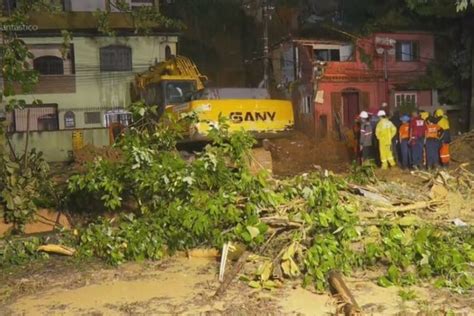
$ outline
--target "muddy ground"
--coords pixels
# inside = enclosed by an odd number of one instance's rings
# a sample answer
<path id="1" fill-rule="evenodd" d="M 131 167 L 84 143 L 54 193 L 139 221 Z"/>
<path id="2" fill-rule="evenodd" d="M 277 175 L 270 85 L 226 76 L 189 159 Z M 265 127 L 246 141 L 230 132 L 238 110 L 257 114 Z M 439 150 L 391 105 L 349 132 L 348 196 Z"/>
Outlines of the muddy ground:
<path id="1" fill-rule="evenodd" d="M 219 264 L 216 259 L 197 257 L 176 256 L 159 262 L 128 263 L 117 268 L 106 267 L 94 262 L 86 262 L 78 263 L 67 258 L 55 257 L 46 262 L 36 264 L 14 271 L 4 271 L 0 277 L 0 315 L 198 315 L 334 315 L 337 309 L 337 302 L 326 293 L 318 294 L 308 289 L 303 289 L 299 283 L 288 282 L 273 291 L 254 290 L 241 281 L 235 280 L 222 298 L 212 297 L 219 285 L 217 278 Z M 351 278 L 346 279 L 348 286 L 366 315 L 429 315 L 443 315 L 447 312 L 453 312 L 457 315 L 472 315 L 474 311 L 474 302 L 472 297 L 452 294 L 446 290 L 435 289 L 429 285 L 410 288 L 417 295 L 406 302 L 402 300 L 397 287 L 381 288 L 374 283 L 374 272 L 367 271 L 357 273 Z"/>
<path id="2" fill-rule="evenodd" d="M 316 142 L 300 132 L 294 131 L 288 138 L 274 139 L 270 141 L 271 145 L 270 149 L 272 154 L 273 166 L 273 174 L 277 176 L 289 176 L 305 172 L 309 172 L 321 169 L 327 169 L 336 172 L 346 172 L 349 168 L 351 160 L 353 157 L 352 149 L 345 143 L 336 141 L 329 138 Z"/>

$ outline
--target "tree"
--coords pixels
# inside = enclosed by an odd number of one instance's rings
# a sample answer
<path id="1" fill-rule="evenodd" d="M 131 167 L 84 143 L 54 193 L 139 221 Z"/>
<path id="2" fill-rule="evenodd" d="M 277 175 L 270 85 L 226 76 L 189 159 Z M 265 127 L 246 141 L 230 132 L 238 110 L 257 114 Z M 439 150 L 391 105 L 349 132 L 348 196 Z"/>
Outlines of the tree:
<path id="1" fill-rule="evenodd" d="M 13 223 L 15 231 L 21 231 L 26 223 L 34 216 L 37 206 L 36 199 L 45 193 L 43 188 L 50 188 L 51 184 L 48 179 L 48 166 L 40 154 L 28 149 L 28 126 L 26 136 L 26 143 L 23 154 L 17 156 L 11 145 L 5 124 L 0 124 L 0 147 L 0 207 L 6 221 Z M 1 51 L 3 88 L 0 95 L 1 100 L 8 98 L 5 111 L 9 112 L 24 108 L 26 101 L 15 98 L 16 88 L 18 84 L 22 93 L 30 93 L 39 80 L 38 72 L 33 69 L 28 61 L 34 57 L 19 34 L 28 24 L 31 15 L 44 14 L 54 15 L 61 12 L 55 1 L 51 0 L 19 0 L 14 8 L 2 7 L 1 16 L 2 25 L 1 34 L 2 38 Z M 152 26 L 181 27 L 181 24 L 162 15 L 157 7 L 142 7 L 137 10 L 132 10 L 125 0 L 108 0 L 106 10 L 94 12 L 98 23 L 98 30 L 104 34 L 111 35 L 115 34 L 107 22 L 112 8 L 131 16 L 133 21 L 136 32 L 147 32 Z M 68 30 L 63 30 L 64 44 L 63 54 L 66 54 L 73 34 Z M 32 105 L 41 104 L 41 100 L 35 100 Z M 9 150 L 5 150 L 5 144 L 9 145 Z M 1 2 L 6 5 L 11 2 Z"/>

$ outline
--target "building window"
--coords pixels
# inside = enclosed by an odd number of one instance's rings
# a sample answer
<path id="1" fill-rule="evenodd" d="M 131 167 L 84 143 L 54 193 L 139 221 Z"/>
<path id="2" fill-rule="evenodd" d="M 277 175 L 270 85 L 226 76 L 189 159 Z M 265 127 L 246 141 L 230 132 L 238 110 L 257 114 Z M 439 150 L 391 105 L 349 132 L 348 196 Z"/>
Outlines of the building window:
<path id="1" fill-rule="evenodd" d="M 50 105 L 48 106 L 35 106 L 27 107 L 23 109 L 16 109 L 14 112 L 14 131 L 18 132 L 35 131 L 47 131 L 58 130 L 58 116 L 57 105 Z"/>
<path id="2" fill-rule="evenodd" d="M 34 69 L 38 71 L 41 75 L 63 75 L 64 73 L 64 66 L 63 59 L 55 56 L 44 56 L 33 59 L 33 63 Z"/>
<path id="3" fill-rule="evenodd" d="M 101 113 L 99 112 L 85 112 L 84 114 L 84 118 L 85 124 L 100 124 L 101 122 Z"/>
<path id="4" fill-rule="evenodd" d="M 312 97 L 310 96 L 306 96 L 302 98 L 302 103 L 300 108 L 300 112 L 304 114 L 311 113 Z"/>
<path id="5" fill-rule="evenodd" d="M 395 104 L 397 108 L 398 108 L 404 105 L 416 105 L 417 103 L 417 96 L 416 92 L 404 92 L 400 93 L 395 93 Z"/>
<path id="6" fill-rule="evenodd" d="M 315 49 L 314 52 L 314 58 L 319 61 L 340 61 L 340 50 L 338 49 Z"/>
<path id="7" fill-rule="evenodd" d="M 132 52 L 130 47 L 119 45 L 111 45 L 106 47 L 100 48 L 100 71 L 132 71 Z"/>
<path id="8" fill-rule="evenodd" d="M 399 61 L 415 61 L 419 60 L 419 43 L 415 41 L 398 41 L 400 42 L 396 42 L 396 60 Z"/>
<path id="9" fill-rule="evenodd" d="M 75 126 L 75 114 L 71 111 L 69 111 L 64 114 L 64 122 L 65 128 L 74 128 Z"/>

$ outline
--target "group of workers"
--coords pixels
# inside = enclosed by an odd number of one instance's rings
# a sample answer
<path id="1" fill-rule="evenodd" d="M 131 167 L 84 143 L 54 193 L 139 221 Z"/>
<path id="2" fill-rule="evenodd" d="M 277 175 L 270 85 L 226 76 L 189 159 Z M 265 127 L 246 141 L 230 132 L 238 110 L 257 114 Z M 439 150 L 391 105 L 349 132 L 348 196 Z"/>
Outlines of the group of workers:
<path id="1" fill-rule="evenodd" d="M 449 143 L 451 142 L 449 120 L 442 109 L 437 109 L 433 115 L 425 111 L 415 111 L 410 115 L 396 113 L 389 119 L 387 113 L 382 109 L 375 115 L 370 115 L 367 111 L 362 111 L 357 118 L 356 139 L 356 150 L 359 161 L 373 160 L 384 169 L 398 165 L 403 168 L 418 169 L 423 168 L 432 169 L 438 166 L 445 166 L 449 164 Z"/>

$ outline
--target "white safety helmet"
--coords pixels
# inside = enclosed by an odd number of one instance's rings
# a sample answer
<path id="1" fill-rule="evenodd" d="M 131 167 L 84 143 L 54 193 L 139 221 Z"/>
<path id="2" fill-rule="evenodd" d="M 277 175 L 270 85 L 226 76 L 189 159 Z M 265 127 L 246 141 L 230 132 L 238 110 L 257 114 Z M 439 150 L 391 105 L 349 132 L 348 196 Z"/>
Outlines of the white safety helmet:
<path id="1" fill-rule="evenodd" d="M 361 111 L 359 116 L 361 117 L 359 118 L 367 119 L 369 117 L 368 112 L 364 111 Z"/>
<path id="2" fill-rule="evenodd" d="M 386 116 L 386 112 L 383 110 L 379 110 L 377 114 L 378 117 Z"/>

